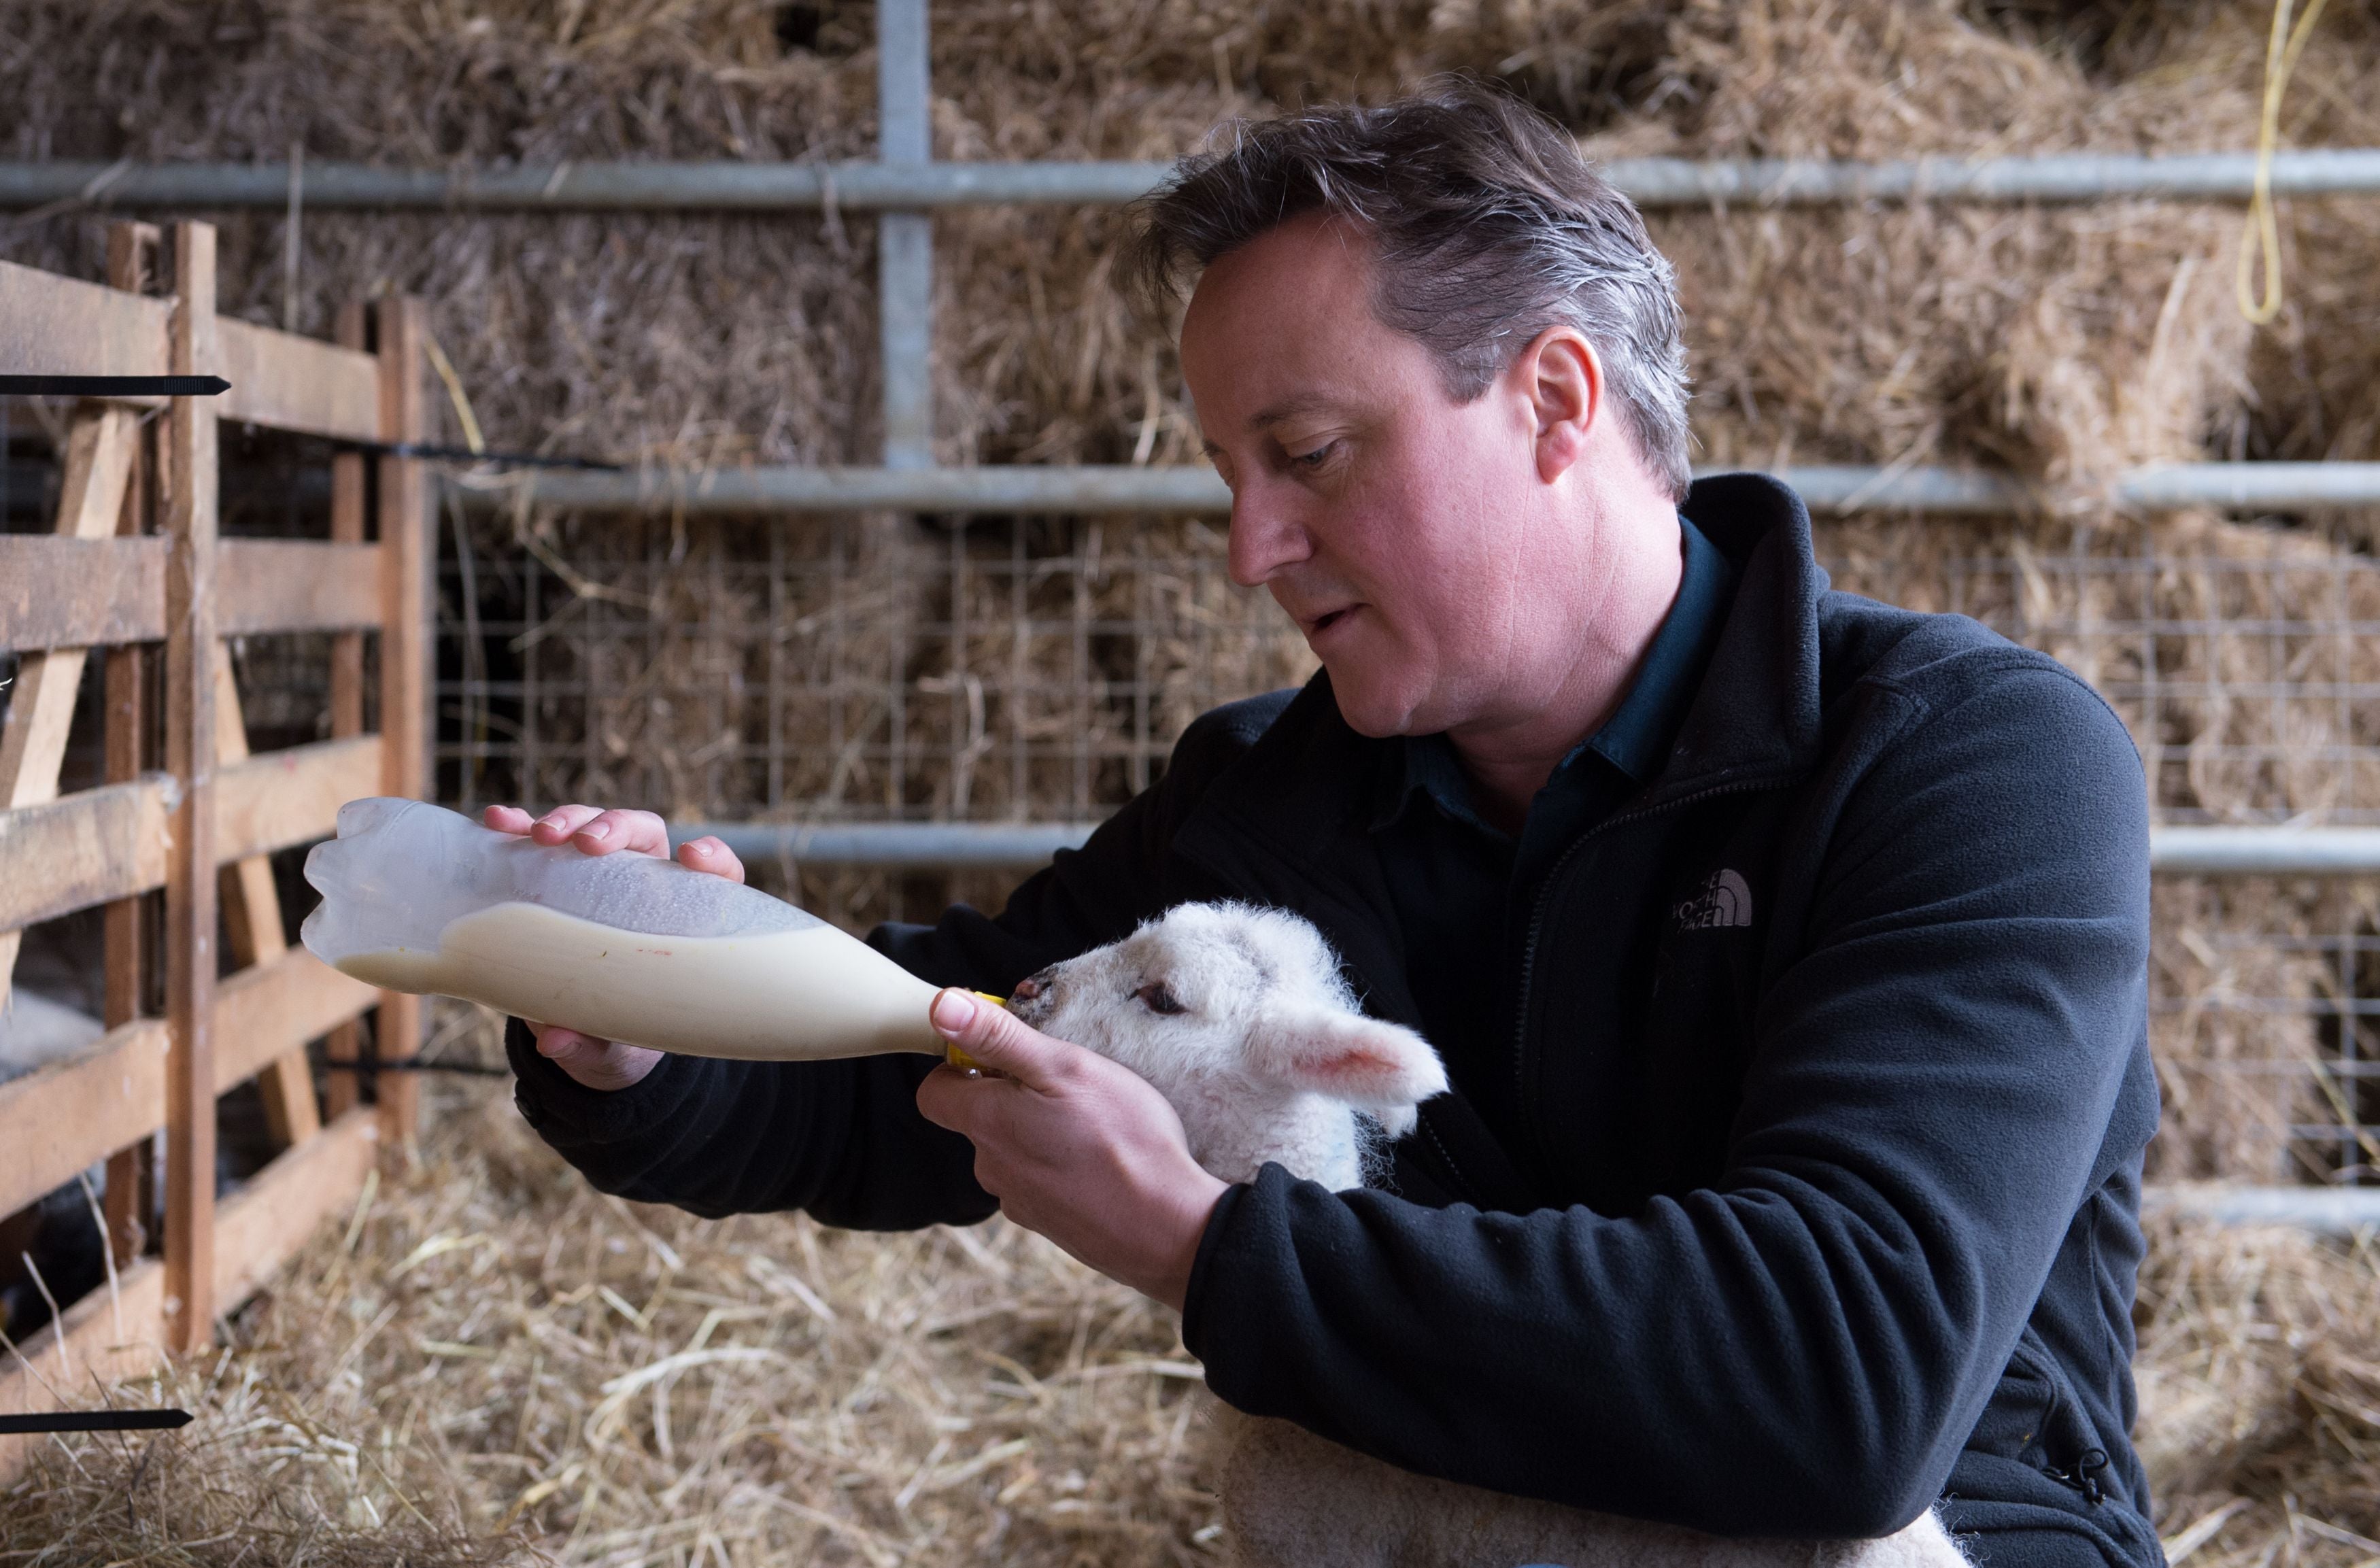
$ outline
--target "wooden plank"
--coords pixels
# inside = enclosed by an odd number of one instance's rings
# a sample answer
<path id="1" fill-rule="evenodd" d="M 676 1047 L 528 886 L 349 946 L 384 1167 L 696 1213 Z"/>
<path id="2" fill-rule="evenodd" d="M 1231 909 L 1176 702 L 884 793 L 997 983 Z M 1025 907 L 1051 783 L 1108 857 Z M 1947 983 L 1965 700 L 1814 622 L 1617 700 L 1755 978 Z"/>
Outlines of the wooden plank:
<path id="1" fill-rule="evenodd" d="M 164 687 L 167 768 L 184 785 L 173 816 L 167 870 L 164 952 L 166 1020 L 173 1043 L 167 1072 L 165 1255 L 168 1344 L 178 1353 L 198 1350 L 209 1341 L 213 1321 L 215 1117 L 212 1025 L 217 955 L 213 682 L 218 450 L 216 409 L 208 398 L 176 397 L 170 401 L 167 615 Z M 171 373 L 196 374 L 217 370 L 215 234 L 211 225 L 183 221 L 174 225 L 176 307 L 172 318 Z"/>
<path id="2" fill-rule="evenodd" d="M 225 1204 L 219 1218 L 219 1261 L 214 1277 L 214 1295 L 227 1313 L 270 1280 L 328 1219 L 347 1213 L 377 1158 L 380 1139 L 376 1120 L 369 1112 L 355 1112 L 331 1123 L 315 1136 L 278 1156 Z"/>
<path id="3" fill-rule="evenodd" d="M 334 635 L 331 653 L 330 688 L 332 737 L 347 738 L 363 732 L 363 636 L 359 630 Z M 365 541 L 365 459 L 360 453 L 344 452 L 333 457 L 330 532 L 333 542 L 358 546 Z M 367 312 L 360 299 L 343 304 L 336 322 L 336 339 L 342 346 L 360 352 L 367 347 Z M 359 1101 L 357 1074 L 334 1071 L 328 1075 L 324 1091 L 327 1112 L 335 1118 Z M 360 1054 L 361 1024 L 347 1024 L 334 1030 L 324 1045 L 326 1061 L 334 1064 L 356 1062 Z"/>
<path id="4" fill-rule="evenodd" d="M 0 652 L 160 640 L 164 635 L 164 580 L 168 544 L 161 538 L 86 541 L 48 535 L 0 535 Z"/>
<path id="5" fill-rule="evenodd" d="M 87 650 L 77 647 L 27 652 L 19 659 L 10 699 L 0 725 L 0 807 L 10 809 L 55 800 L 59 776 L 87 659 Z M 89 403 L 79 406 L 68 431 L 61 499 L 54 537 L 90 541 L 113 535 L 123 504 L 138 436 L 137 416 L 127 409 Z M 8 997 L 21 934 L 14 930 L 0 931 L 0 1003 Z"/>
<path id="6" fill-rule="evenodd" d="M 76 646 L 28 652 L 20 659 L 4 724 L 0 724 L 0 808 L 39 804 L 56 798 L 58 776 L 85 662 L 85 649 Z M 84 404 L 69 430 L 61 503 L 53 541 L 93 541 L 109 539 L 115 533 L 129 478 L 138 431 L 135 416 L 126 409 Z"/>
<path id="7" fill-rule="evenodd" d="M 353 1018 L 378 1001 L 377 991 L 330 967 L 302 947 L 290 950 L 273 962 L 229 976 L 219 984 L 215 1015 L 218 1091 L 227 1090 L 283 1057 Z"/>
<path id="8" fill-rule="evenodd" d="M 11 373 L 155 376 L 167 373 L 169 302 L 0 261 L 0 361 Z"/>
<path id="9" fill-rule="evenodd" d="M 371 546 L 312 541 L 241 539 L 220 542 L 218 630 L 226 637 L 376 626 L 382 613 L 382 553 Z"/>
<path id="10" fill-rule="evenodd" d="M 173 819 L 172 780 L 154 773 L 129 783 L 102 786 L 40 806 L 0 811 L 0 863 L 10 869 L 0 881 L 0 930 L 14 930 L 93 905 L 125 899 L 166 884 Z M 266 753 L 222 770 L 214 782 L 215 853 L 224 860 L 237 860 L 330 835 L 339 804 L 376 793 L 381 775 L 380 736 L 365 735 Z"/>
<path id="11" fill-rule="evenodd" d="M 164 1270 L 155 1262 L 142 1262 L 124 1271 L 114 1294 L 104 1285 L 67 1309 L 61 1321 L 46 1326 L 22 1344 L 23 1360 L 0 1353 L 0 1413 L 46 1413 L 68 1405 L 86 1406 L 93 1402 L 97 1387 L 110 1386 L 153 1372 L 163 1362 Z M 0 1486 L 19 1474 L 36 1447 L 52 1440 L 40 1437 L 0 1438 Z M 64 1337 L 66 1353 L 62 1366 L 58 1341 Z"/>
<path id="12" fill-rule="evenodd" d="M 121 1026 L 68 1057 L 0 1085 L 0 1213 L 13 1212 L 66 1182 L 97 1160 L 146 1137 L 163 1123 L 167 1035 L 164 1022 L 149 1018 Z"/>
<path id="13" fill-rule="evenodd" d="M 428 744 L 429 578 L 432 561 L 426 472 L 421 462 L 383 456 L 379 460 L 381 547 L 386 555 L 380 648 L 382 795 L 419 797 L 426 792 Z M 419 443 L 427 431 L 424 392 L 426 311 L 420 299 L 385 298 L 376 306 L 382 441 L 393 444 Z M 397 1159 L 406 1158 L 414 1142 L 419 1098 L 417 1076 L 400 1072 L 380 1079 L 377 1088 L 384 1142 Z M 384 1061 L 410 1057 L 419 1047 L 422 1014 L 419 997 L 387 992 L 378 1013 L 378 1051 Z"/>
<path id="14" fill-rule="evenodd" d="M 215 781 L 215 852 L 221 861 L 233 861 L 330 836 L 338 807 L 346 801 L 380 793 L 382 736 L 366 735 L 266 752 L 222 769 Z"/>
<path id="15" fill-rule="evenodd" d="M 0 929 L 12 930 L 96 904 L 126 898 L 164 884 L 168 852 L 170 783 L 164 775 L 152 776 L 78 793 L 49 804 L 0 812 L 0 865 L 9 869 L 0 882 Z"/>
<path id="16" fill-rule="evenodd" d="M 169 1035 L 163 1020 L 142 1019 L 117 1027 L 72 1055 L 0 1086 L 0 1213 L 12 1212 L 67 1181 L 94 1161 L 145 1138 L 164 1123 Z M 379 993 L 297 948 L 263 966 L 229 977 L 217 987 L 212 1014 L 215 1051 L 212 1091 L 219 1096 L 303 1043 L 323 1036 L 375 1003 Z"/>
<path id="17" fill-rule="evenodd" d="M 220 373 L 233 384 L 218 401 L 221 419 L 344 440 L 374 441 L 378 432 L 378 370 L 371 357 L 322 341 L 225 317 L 217 323 L 222 354 Z"/>
<path id="18" fill-rule="evenodd" d="M 378 1125 L 369 1112 L 346 1115 L 304 1144 L 279 1156 L 225 1204 L 217 1219 L 222 1250 L 210 1280 L 212 1298 L 231 1311 L 266 1283 L 327 1222 L 350 1210 L 378 1152 Z M 22 1345 L 23 1358 L 0 1358 L 0 1413 L 30 1413 L 92 1404 L 96 1390 L 141 1377 L 160 1366 L 175 1312 L 164 1266 L 143 1261 L 124 1271 L 115 1293 L 102 1286 Z M 0 1485 L 18 1475 L 41 1438 L 0 1438 Z"/>
<path id="19" fill-rule="evenodd" d="M 85 664 L 85 648 L 74 646 L 27 652 L 21 657 L 0 738 L 0 807 L 19 807 L 55 799 L 69 727 Z M 55 540 L 82 542 L 106 539 L 114 533 L 129 475 L 137 432 L 134 416 L 123 409 L 86 406 L 69 432 L 64 492 Z"/>

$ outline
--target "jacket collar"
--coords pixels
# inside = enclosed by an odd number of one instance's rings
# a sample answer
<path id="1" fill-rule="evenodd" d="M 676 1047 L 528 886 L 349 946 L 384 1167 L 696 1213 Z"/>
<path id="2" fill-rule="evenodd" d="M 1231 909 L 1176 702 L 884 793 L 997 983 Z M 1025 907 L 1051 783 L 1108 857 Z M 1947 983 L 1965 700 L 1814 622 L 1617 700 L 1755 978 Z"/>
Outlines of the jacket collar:
<path id="1" fill-rule="evenodd" d="M 1809 515 L 1799 494 L 1768 475 L 1737 472 L 1699 480 L 1680 508 L 1739 567 L 1739 588 L 1700 688 L 1678 734 L 1667 765 L 1648 794 L 1648 803 L 1720 784 L 1795 777 L 1815 766 L 1822 745 L 1819 610 L 1828 579 L 1814 556 Z"/>
<path id="2" fill-rule="evenodd" d="M 1376 808 L 1383 745 L 1356 734 L 1340 716 L 1327 672 L 1318 672 L 1251 748 L 1219 774 L 1176 834 L 1174 847 L 1245 898 L 1301 910 L 1325 928 L 1356 972 L 1382 990 L 1374 1011 L 1410 1021 L 1414 1006 L 1403 994 L 1402 953 L 1350 951 L 1354 928 L 1394 931 L 1389 895 L 1365 827 Z M 1662 771 L 1631 809 L 1652 807 L 1713 787 L 1784 783 L 1814 767 L 1821 743 L 1818 609 L 1828 580 L 1814 558 L 1807 510 L 1792 490 L 1767 476 L 1745 472 L 1698 480 L 1680 508 L 1737 567 L 1738 588 L 1702 682 Z"/>

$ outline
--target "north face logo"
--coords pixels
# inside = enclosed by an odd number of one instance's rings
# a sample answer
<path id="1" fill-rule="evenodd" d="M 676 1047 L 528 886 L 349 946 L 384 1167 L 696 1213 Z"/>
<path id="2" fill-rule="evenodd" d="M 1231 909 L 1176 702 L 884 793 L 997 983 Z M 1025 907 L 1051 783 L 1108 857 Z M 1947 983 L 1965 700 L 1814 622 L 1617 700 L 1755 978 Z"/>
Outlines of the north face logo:
<path id="1" fill-rule="evenodd" d="M 1674 913 L 1679 929 L 1690 930 L 1752 926 L 1753 922 L 1753 902 L 1749 887 L 1740 873 L 1731 869 L 1723 869 L 1714 874 L 1694 894 L 1679 905 Z"/>

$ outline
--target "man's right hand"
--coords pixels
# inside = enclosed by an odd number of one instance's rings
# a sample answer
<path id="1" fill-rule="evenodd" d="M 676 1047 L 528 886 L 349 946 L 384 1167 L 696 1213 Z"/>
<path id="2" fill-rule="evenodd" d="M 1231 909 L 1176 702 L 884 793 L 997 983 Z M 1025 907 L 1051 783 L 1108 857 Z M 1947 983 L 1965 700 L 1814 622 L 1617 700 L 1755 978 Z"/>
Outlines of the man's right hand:
<path id="1" fill-rule="evenodd" d="M 539 819 L 514 806 L 490 806 L 482 815 L 483 825 L 499 832 L 528 836 L 540 845 L 556 845 L 567 843 L 589 856 L 625 852 L 661 857 L 669 854 L 666 825 L 655 813 L 635 810 L 612 810 L 575 804 L 558 808 Z M 618 1090 L 640 1082 L 659 1064 L 663 1052 L 593 1037 L 564 1027 L 526 1020 L 540 1051 L 577 1083 L 600 1090 Z M 689 869 L 743 882 L 746 874 L 738 857 L 718 839 L 705 836 L 682 845 L 674 857 Z"/>

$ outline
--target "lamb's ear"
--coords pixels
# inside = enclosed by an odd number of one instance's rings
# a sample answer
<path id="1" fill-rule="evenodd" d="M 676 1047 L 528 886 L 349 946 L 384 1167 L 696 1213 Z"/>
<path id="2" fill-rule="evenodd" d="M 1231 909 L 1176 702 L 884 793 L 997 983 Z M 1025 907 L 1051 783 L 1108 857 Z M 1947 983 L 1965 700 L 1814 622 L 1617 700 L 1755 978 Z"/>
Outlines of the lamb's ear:
<path id="1" fill-rule="evenodd" d="M 1416 1033 L 1401 1026 L 1345 1013 L 1317 1009 L 1263 1017 L 1250 1032 L 1247 1041 L 1248 1065 L 1258 1076 L 1393 1115 L 1447 1089 L 1446 1073 L 1434 1049 Z"/>

